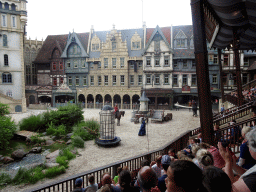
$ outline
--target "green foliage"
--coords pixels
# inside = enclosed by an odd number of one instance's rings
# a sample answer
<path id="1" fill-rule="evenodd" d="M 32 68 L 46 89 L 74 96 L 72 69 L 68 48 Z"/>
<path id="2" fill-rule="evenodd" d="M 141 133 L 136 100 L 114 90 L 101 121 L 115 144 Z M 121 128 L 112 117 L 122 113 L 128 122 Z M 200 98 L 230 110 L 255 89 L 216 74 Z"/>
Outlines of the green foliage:
<path id="1" fill-rule="evenodd" d="M 15 132 L 17 127 L 15 123 L 11 119 L 11 117 L 1 116 L 0 117 L 0 149 L 3 149 L 8 147 L 10 139 L 12 138 Z"/>
<path id="2" fill-rule="evenodd" d="M 72 136 L 72 143 L 74 147 L 83 148 L 84 148 L 84 141 L 81 137 L 76 135 L 77 136 Z"/>
<path id="3" fill-rule="evenodd" d="M 73 135 L 75 136 L 79 136 L 85 141 L 94 139 L 98 137 L 99 133 L 99 128 L 100 126 L 98 122 L 94 120 L 89 120 L 87 121 L 83 121 L 80 123 L 76 125 L 78 126 L 73 127 Z"/>
<path id="4" fill-rule="evenodd" d="M 52 124 L 52 121 L 50 125 L 49 123 L 49 127 L 46 131 L 47 135 L 53 135 L 59 138 L 61 136 L 66 134 L 66 127 L 64 125 L 60 125 L 57 127 Z"/>
<path id="5" fill-rule="evenodd" d="M 88 129 L 99 131 L 100 125 L 96 120 L 90 119 L 92 120 L 85 121 L 84 126 L 90 128 Z"/>
<path id="6" fill-rule="evenodd" d="M 31 136 L 30 138 L 32 143 L 34 143 L 41 144 L 46 142 L 46 140 L 39 137 L 41 136 L 37 135 L 35 136 Z"/>
<path id="7" fill-rule="evenodd" d="M 35 132 L 39 130 L 44 130 L 45 128 L 45 126 L 43 114 L 38 114 L 40 115 L 33 115 L 27 118 L 22 119 L 20 123 L 19 124 L 20 130 L 35 131 Z"/>
<path id="8" fill-rule="evenodd" d="M 15 183 L 15 184 L 28 183 L 30 179 L 32 170 L 29 170 L 22 168 L 21 167 L 18 171 L 18 172 L 15 176 L 13 180 Z"/>
<path id="9" fill-rule="evenodd" d="M 0 116 L 3 116 L 10 113 L 8 109 L 9 109 L 9 106 L 6 104 L 0 103 Z"/>
<path id="10" fill-rule="evenodd" d="M 66 167 L 64 168 L 68 168 L 68 166 L 69 162 L 66 156 L 58 156 L 56 159 L 56 163 L 59 163 L 60 165 Z"/>
<path id="11" fill-rule="evenodd" d="M 85 141 L 93 139 L 93 135 L 89 134 L 87 130 L 85 128 L 78 126 L 74 127 L 73 128 L 73 136 L 79 136 Z"/>
<path id="12" fill-rule="evenodd" d="M 10 184 L 12 181 L 11 176 L 10 178 L 9 174 L 3 173 L 0 175 L 0 186 L 7 184 Z"/>
<path id="13" fill-rule="evenodd" d="M 59 167 L 53 167 L 46 170 L 45 176 L 48 178 L 52 178 L 63 173 L 65 173 L 65 167 L 63 166 Z"/>
<path id="14" fill-rule="evenodd" d="M 65 149 L 60 150 L 59 156 L 63 156 L 67 157 L 67 160 L 70 160 L 76 157 L 76 155 L 71 152 L 69 148 L 65 148 Z"/>

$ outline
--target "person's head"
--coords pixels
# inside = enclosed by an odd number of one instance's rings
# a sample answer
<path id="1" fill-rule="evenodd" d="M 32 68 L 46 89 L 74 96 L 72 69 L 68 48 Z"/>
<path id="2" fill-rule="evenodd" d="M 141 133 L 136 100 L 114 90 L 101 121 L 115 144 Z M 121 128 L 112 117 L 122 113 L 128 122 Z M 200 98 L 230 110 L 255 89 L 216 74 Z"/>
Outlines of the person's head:
<path id="1" fill-rule="evenodd" d="M 228 176 L 223 170 L 213 166 L 210 166 L 203 170 L 203 185 L 208 192 L 217 192 L 221 191 L 230 192 L 232 191 L 232 187 L 231 182 Z"/>
<path id="2" fill-rule="evenodd" d="M 201 148 L 200 147 L 199 145 L 193 145 L 191 151 L 192 151 L 192 155 L 196 156 L 197 151 Z"/>
<path id="3" fill-rule="evenodd" d="M 246 134 L 246 138 L 248 142 L 249 146 L 249 150 L 252 157 L 256 160 L 256 129 L 251 130 L 249 133 Z"/>
<path id="4" fill-rule="evenodd" d="M 214 131 L 215 131 L 219 130 L 219 126 L 220 125 L 216 124 L 214 126 Z"/>
<path id="5" fill-rule="evenodd" d="M 115 103 L 115 107 L 118 107 L 117 103 L 116 105 Z"/>
<path id="6" fill-rule="evenodd" d="M 75 181 L 75 187 L 77 187 L 81 188 L 83 183 L 83 180 L 81 178 L 77 178 Z"/>
<path id="7" fill-rule="evenodd" d="M 244 126 L 242 130 L 242 135 L 244 139 L 246 137 L 244 136 L 252 130 L 252 128 L 248 126 Z"/>
<path id="8" fill-rule="evenodd" d="M 112 184 L 112 180 L 110 174 L 111 173 L 104 173 L 102 179 L 102 185 L 110 184 L 111 185 Z"/>
<path id="9" fill-rule="evenodd" d="M 208 166 L 213 165 L 214 163 L 213 157 L 211 153 L 205 149 L 200 149 L 196 154 L 196 159 L 197 157 L 200 166 L 204 169 Z"/>
<path id="10" fill-rule="evenodd" d="M 150 162 L 146 159 L 143 159 L 141 162 L 141 167 L 148 166 L 150 166 Z"/>
<path id="11" fill-rule="evenodd" d="M 199 133 L 198 136 L 198 138 L 202 138 L 202 133 Z"/>
<path id="12" fill-rule="evenodd" d="M 167 171 L 168 168 L 170 164 L 171 160 L 171 159 L 169 155 L 163 155 L 161 159 L 161 163 L 164 170 Z"/>
<path id="13" fill-rule="evenodd" d="M 117 174 L 119 175 L 123 169 L 122 167 L 118 167 L 117 170 Z"/>
<path id="14" fill-rule="evenodd" d="M 88 179 L 90 184 L 94 184 L 95 180 L 94 176 L 92 175 L 90 175 Z"/>
<path id="15" fill-rule="evenodd" d="M 207 143 L 202 142 L 201 144 L 200 142 L 200 146 L 199 144 L 200 148 L 205 149 L 207 149 L 211 147 L 212 146 Z"/>
<path id="16" fill-rule="evenodd" d="M 140 186 L 143 190 L 144 191 L 150 191 L 151 188 L 156 186 L 158 181 L 157 175 L 156 174 L 154 170 L 148 166 L 145 166 L 141 168 L 138 174 L 138 181 L 140 185 Z"/>
<path id="17" fill-rule="evenodd" d="M 169 148 L 168 155 L 171 156 L 175 156 L 175 149 L 171 148 L 170 150 Z"/>
<path id="18" fill-rule="evenodd" d="M 103 186 L 102 187 L 100 191 L 103 192 L 112 192 L 111 185 L 109 184 L 107 184 Z"/>
<path id="19" fill-rule="evenodd" d="M 157 155 L 156 157 L 156 161 L 157 165 L 160 165 L 161 163 L 162 156 L 161 155 Z"/>
<path id="20" fill-rule="evenodd" d="M 186 153 L 183 151 L 178 151 L 177 154 L 178 159 L 179 159 L 183 156 L 186 156 Z"/>
<path id="21" fill-rule="evenodd" d="M 119 179 L 120 184 L 121 188 L 125 188 L 129 187 L 132 179 L 131 176 L 130 172 L 128 170 L 124 170 L 122 171 L 121 171 Z"/>
<path id="22" fill-rule="evenodd" d="M 202 172 L 198 166 L 197 166 L 192 162 L 184 160 L 179 160 L 177 161 L 171 162 L 171 163 L 167 171 L 167 177 L 165 181 L 166 182 L 167 192 L 196 192 L 202 185 Z"/>

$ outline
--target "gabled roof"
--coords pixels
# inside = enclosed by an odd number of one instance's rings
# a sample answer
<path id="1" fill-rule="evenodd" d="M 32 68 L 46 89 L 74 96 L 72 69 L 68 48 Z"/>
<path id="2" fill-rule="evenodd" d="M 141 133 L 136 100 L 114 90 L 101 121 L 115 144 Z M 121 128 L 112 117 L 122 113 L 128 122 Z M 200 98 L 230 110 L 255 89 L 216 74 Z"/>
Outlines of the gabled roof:
<path id="1" fill-rule="evenodd" d="M 193 38 L 193 29 L 192 25 L 183 25 L 181 26 L 173 26 L 173 37 L 175 38 L 180 31 L 181 31 L 185 34 L 187 38 Z"/>
<path id="2" fill-rule="evenodd" d="M 154 37 L 157 32 L 161 35 L 164 41 L 171 51 L 171 27 L 166 27 L 160 28 L 157 24 L 156 28 L 147 28 L 146 37 L 146 45 L 144 50 L 144 54 L 145 53 L 152 41 Z"/>
<path id="3" fill-rule="evenodd" d="M 51 61 L 52 51 L 56 48 L 61 49 L 60 52 L 61 54 L 63 50 L 64 50 L 68 36 L 67 34 L 65 35 L 51 35 L 47 36 L 46 40 L 45 40 L 43 45 L 38 54 L 36 58 L 33 62 L 34 63 L 50 63 Z"/>
<path id="4" fill-rule="evenodd" d="M 80 46 L 81 50 L 81 56 L 84 57 L 89 57 L 87 53 L 87 49 L 89 36 L 89 33 L 77 33 L 73 32 L 72 34 L 69 34 L 66 45 L 63 52 L 61 56 L 62 58 L 66 58 L 68 56 L 67 53 L 69 47 L 73 42 L 73 38 L 75 39 L 75 43 L 76 43 Z"/>

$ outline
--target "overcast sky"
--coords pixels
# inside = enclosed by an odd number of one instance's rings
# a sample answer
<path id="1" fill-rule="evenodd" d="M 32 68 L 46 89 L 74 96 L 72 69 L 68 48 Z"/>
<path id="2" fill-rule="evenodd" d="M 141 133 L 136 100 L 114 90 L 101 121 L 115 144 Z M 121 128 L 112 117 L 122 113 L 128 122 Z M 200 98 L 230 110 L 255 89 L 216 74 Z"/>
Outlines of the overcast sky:
<path id="1" fill-rule="evenodd" d="M 66 34 L 73 31 L 80 33 L 83 32 L 89 32 L 93 24 L 95 31 L 103 31 L 112 29 L 114 23 L 116 29 L 125 29 L 142 28 L 142 14 L 147 27 L 153 28 L 158 25 L 161 27 L 165 27 L 173 25 L 192 25 L 190 0 L 142 0 L 129 0 L 71 0 L 28 0 L 27 7 L 28 16 L 27 29 L 27 37 L 31 37 L 31 39 L 45 39 L 49 35 Z M 142 3 L 143 5 L 143 15 L 142 12 Z"/>

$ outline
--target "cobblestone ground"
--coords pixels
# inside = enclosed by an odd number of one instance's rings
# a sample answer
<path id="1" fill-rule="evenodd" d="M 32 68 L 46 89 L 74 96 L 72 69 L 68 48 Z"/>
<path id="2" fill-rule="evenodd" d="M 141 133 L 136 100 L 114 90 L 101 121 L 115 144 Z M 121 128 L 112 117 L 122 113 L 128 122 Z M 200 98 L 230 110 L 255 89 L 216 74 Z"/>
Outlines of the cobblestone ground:
<path id="1" fill-rule="evenodd" d="M 149 122 L 146 127 L 147 131 L 147 135 L 142 137 L 137 136 L 141 124 L 135 124 L 130 121 L 132 112 L 132 110 L 125 110 L 125 116 L 121 120 L 121 126 L 116 126 L 116 135 L 120 137 L 121 141 L 119 146 L 112 148 L 102 148 L 95 144 L 94 141 L 87 141 L 85 149 L 79 149 L 78 151 L 82 156 L 78 157 L 70 162 L 70 165 L 66 173 L 53 179 L 46 179 L 35 184 L 35 185 L 8 186 L 1 191 L 21 191 L 28 190 L 37 186 L 59 180 L 75 174 L 90 170 L 102 166 L 146 152 L 157 149 L 169 142 L 188 130 L 191 130 L 200 126 L 200 118 L 192 116 L 192 113 L 187 110 L 174 111 L 176 110 L 169 111 L 165 111 L 165 113 L 172 113 L 174 118 L 170 121 L 162 124 L 157 124 Z M 84 109 L 84 115 L 85 119 L 92 119 L 99 120 L 99 114 L 100 110 L 94 109 L 89 109 L 91 110 Z M 44 111 L 28 111 L 28 113 L 22 114 L 13 114 L 12 116 L 15 121 L 18 122 L 23 118 L 28 116 L 32 113 L 40 113 Z"/>

